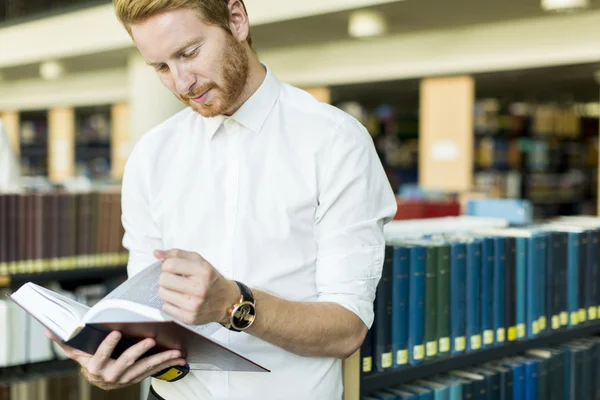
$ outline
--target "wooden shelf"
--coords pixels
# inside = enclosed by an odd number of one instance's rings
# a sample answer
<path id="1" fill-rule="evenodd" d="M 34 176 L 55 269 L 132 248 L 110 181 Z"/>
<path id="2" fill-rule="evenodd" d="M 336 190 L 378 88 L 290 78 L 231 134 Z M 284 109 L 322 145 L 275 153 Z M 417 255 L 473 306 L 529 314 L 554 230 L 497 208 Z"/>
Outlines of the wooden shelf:
<path id="1" fill-rule="evenodd" d="M 24 273 L 0 276 L 0 288 L 5 287 L 16 287 L 28 282 L 40 284 L 52 281 L 59 281 L 63 282 L 97 278 L 103 279 L 121 276 L 127 273 L 125 264 L 120 266 L 81 268 L 70 269 L 30 273 Z"/>
<path id="2" fill-rule="evenodd" d="M 0 386 L 6 386 L 31 380 L 43 378 L 63 376 L 76 374 L 80 366 L 75 361 L 68 359 L 64 360 L 55 360 L 8 367 L 0 367 Z"/>
<path id="3" fill-rule="evenodd" d="M 600 334 L 600 320 L 569 329 L 550 333 L 531 339 L 513 342 L 487 349 L 472 352 L 424 363 L 419 365 L 379 373 L 375 373 L 361 377 L 361 393 L 365 395 L 376 390 L 429 377 L 452 370 L 485 363 L 492 360 L 513 356 L 534 348 L 550 346 L 591 335 Z"/>

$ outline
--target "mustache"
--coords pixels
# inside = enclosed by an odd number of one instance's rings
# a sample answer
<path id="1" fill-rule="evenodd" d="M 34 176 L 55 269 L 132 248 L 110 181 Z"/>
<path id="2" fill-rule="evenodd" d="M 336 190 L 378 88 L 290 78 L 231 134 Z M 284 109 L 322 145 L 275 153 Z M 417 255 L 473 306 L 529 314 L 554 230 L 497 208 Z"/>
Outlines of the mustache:
<path id="1" fill-rule="evenodd" d="M 198 97 L 203 94 L 209 90 L 217 87 L 217 85 L 213 83 L 209 83 L 199 87 L 193 87 L 191 91 L 184 95 L 181 95 L 182 98 L 187 100 L 188 99 L 193 99 Z"/>

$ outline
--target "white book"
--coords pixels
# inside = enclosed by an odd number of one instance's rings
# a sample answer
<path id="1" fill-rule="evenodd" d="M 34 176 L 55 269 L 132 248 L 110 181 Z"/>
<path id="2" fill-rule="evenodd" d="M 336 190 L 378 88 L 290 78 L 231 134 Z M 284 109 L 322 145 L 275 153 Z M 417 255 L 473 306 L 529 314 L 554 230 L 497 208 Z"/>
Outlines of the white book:
<path id="1" fill-rule="evenodd" d="M 161 262 L 156 262 L 120 285 L 91 308 L 72 299 L 33 283 L 26 283 L 9 296 L 12 300 L 61 340 L 65 344 L 93 355 L 103 339 L 114 330 L 120 331 L 123 336 L 111 357 L 117 358 L 122 352 L 135 343 L 150 337 L 154 338 L 157 346 L 144 355 L 149 355 L 166 350 L 180 350 L 188 362 L 190 369 L 204 370 L 261 372 L 269 372 L 269 370 L 248 359 L 234 350 L 212 338 L 212 334 L 223 327 L 217 323 L 202 325 L 189 325 L 175 319 L 161 311 L 163 302 L 158 295 L 158 284 L 161 271 Z"/>

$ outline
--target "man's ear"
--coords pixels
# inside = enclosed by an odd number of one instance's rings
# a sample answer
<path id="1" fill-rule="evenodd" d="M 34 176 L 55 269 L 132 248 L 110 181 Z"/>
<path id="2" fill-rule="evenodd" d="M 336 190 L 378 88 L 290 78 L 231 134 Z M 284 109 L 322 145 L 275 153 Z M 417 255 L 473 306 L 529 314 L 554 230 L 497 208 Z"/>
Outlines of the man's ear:
<path id="1" fill-rule="evenodd" d="M 249 22 L 247 14 L 245 8 L 244 4 L 239 0 L 229 0 L 228 7 L 229 10 L 230 28 L 233 35 L 237 40 L 241 42 L 247 40 L 249 33 Z"/>

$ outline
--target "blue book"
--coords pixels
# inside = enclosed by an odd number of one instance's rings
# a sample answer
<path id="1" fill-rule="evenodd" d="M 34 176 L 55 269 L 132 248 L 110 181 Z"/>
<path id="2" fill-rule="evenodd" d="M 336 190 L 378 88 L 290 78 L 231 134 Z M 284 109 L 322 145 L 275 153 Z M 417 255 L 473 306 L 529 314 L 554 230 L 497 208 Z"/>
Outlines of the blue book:
<path id="1" fill-rule="evenodd" d="M 526 293 L 526 274 L 528 257 L 528 243 L 531 241 L 527 238 L 519 237 L 516 242 L 516 319 L 516 340 L 523 340 L 526 336 L 526 320 L 525 313 Z"/>
<path id="2" fill-rule="evenodd" d="M 500 364 L 512 370 L 513 374 L 513 400 L 525 400 L 525 377 L 524 364 L 520 363 L 513 360 L 501 360 Z"/>
<path id="3" fill-rule="evenodd" d="M 436 382 L 429 380 L 418 380 L 414 383 L 420 386 L 427 388 L 433 391 L 434 396 L 434 400 L 449 400 L 449 389 L 446 385 Z"/>
<path id="4" fill-rule="evenodd" d="M 463 242 L 453 242 L 451 246 L 450 290 L 450 326 L 451 348 L 451 354 L 457 354 L 463 353 L 466 349 L 466 244 Z"/>
<path id="5" fill-rule="evenodd" d="M 398 389 L 394 388 L 388 388 L 384 390 L 395 395 L 395 399 L 400 400 L 412 399 L 416 399 L 419 397 L 418 396 L 412 393 Z"/>
<path id="6" fill-rule="evenodd" d="M 493 314 L 492 308 L 493 304 L 493 300 L 492 296 L 493 292 L 494 252 L 494 238 L 485 236 L 482 240 L 482 258 L 481 281 L 480 289 L 481 291 L 481 321 L 482 343 L 482 348 L 490 348 L 494 343 L 494 337 Z"/>
<path id="7" fill-rule="evenodd" d="M 501 344 L 505 342 L 506 338 L 506 328 L 504 315 L 505 315 L 504 305 L 505 301 L 504 297 L 505 289 L 505 281 L 504 283 L 506 257 L 505 252 L 505 238 L 500 236 L 495 238 L 495 244 L 494 248 L 495 252 L 493 282 L 493 316 L 495 336 L 495 342 Z"/>
<path id="8" fill-rule="evenodd" d="M 410 259 L 409 308 L 409 334 L 408 338 L 409 352 L 409 363 L 412 365 L 417 365 L 424 362 L 425 354 L 425 300 L 426 270 L 426 246 L 416 244 L 411 247 Z"/>
<path id="9" fill-rule="evenodd" d="M 467 256 L 466 259 L 466 324 L 467 350 L 472 351 L 481 349 L 482 344 L 481 329 L 481 323 L 480 319 L 481 313 L 480 307 L 481 303 L 480 288 L 481 284 L 482 256 L 482 241 L 479 239 L 472 239 L 466 243 Z"/>
<path id="10" fill-rule="evenodd" d="M 434 400 L 434 396 L 433 391 L 427 388 L 423 387 L 413 384 L 403 384 L 395 387 L 401 390 L 409 392 L 417 395 L 419 400 Z"/>
<path id="11" fill-rule="evenodd" d="M 538 400 L 538 365 L 539 361 L 534 358 L 516 357 L 515 356 L 515 360 L 521 363 L 524 367 L 524 400 Z"/>
<path id="12" fill-rule="evenodd" d="M 408 365 L 408 337 L 409 315 L 408 311 L 409 297 L 410 256 L 410 250 L 408 246 L 398 245 L 394 247 L 392 302 L 392 342 L 393 368 L 400 368 Z"/>
<path id="13" fill-rule="evenodd" d="M 455 378 L 445 375 L 440 376 L 436 376 L 430 379 L 433 381 L 438 382 L 443 385 L 445 385 L 448 389 L 448 400 L 463 400 L 462 386 L 462 382 Z"/>
<path id="14" fill-rule="evenodd" d="M 571 327 L 577 326 L 583 318 L 585 312 L 584 305 L 580 300 L 585 284 L 584 276 L 582 276 L 580 270 L 584 267 L 580 264 L 585 263 L 585 250 L 587 246 L 581 247 L 586 235 L 585 229 L 575 226 L 556 224 L 547 224 L 545 229 L 561 232 L 566 232 L 568 240 L 567 249 L 566 293 L 567 291 L 566 302 L 566 309 L 568 321 L 564 321 Z"/>
<path id="15" fill-rule="evenodd" d="M 472 400 L 488 400 L 487 381 L 486 377 L 476 373 L 470 372 L 466 370 L 454 370 L 449 372 L 450 375 L 468 381 L 472 382 Z"/>

